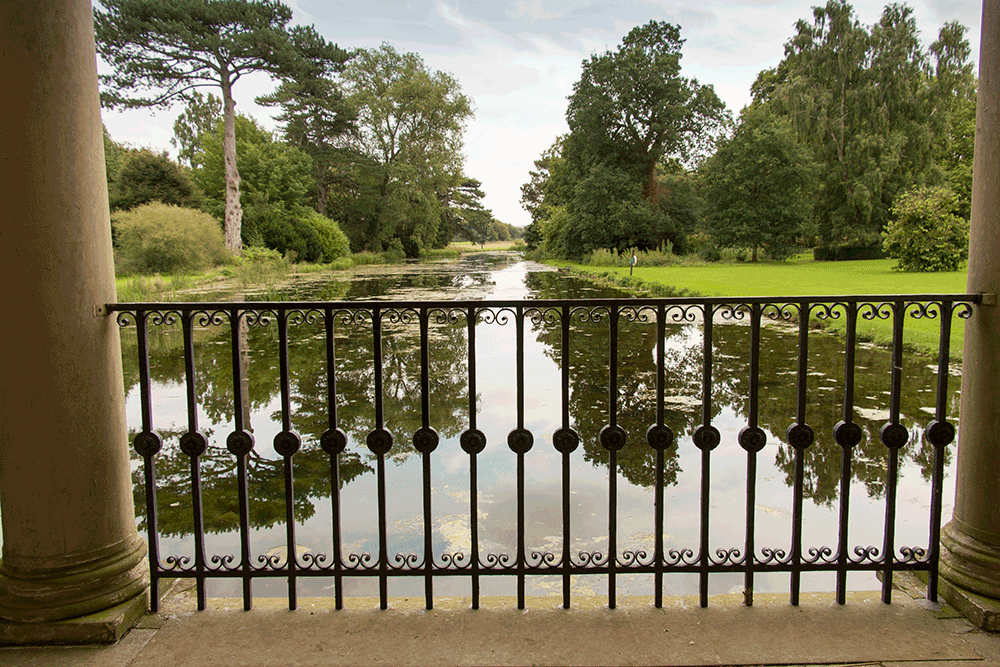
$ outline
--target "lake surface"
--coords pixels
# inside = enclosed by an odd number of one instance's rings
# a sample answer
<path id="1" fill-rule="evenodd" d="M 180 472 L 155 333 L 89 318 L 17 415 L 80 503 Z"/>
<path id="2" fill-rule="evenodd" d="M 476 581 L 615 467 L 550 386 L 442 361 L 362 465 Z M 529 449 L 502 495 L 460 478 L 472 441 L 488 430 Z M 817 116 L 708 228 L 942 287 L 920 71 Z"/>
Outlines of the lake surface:
<path id="1" fill-rule="evenodd" d="M 426 300 L 594 298 L 626 296 L 508 253 L 465 255 L 460 261 L 367 268 L 348 273 L 310 274 L 256 293 L 201 293 L 191 300 Z M 480 554 L 516 551 L 515 455 L 507 446 L 507 433 L 516 426 L 515 326 L 481 322 L 477 327 L 476 425 L 487 437 L 487 447 L 478 457 Z M 470 551 L 469 457 L 457 443 L 469 420 L 466 324 L 462 321 L 431 328 L 431 425 L 442 438 L 432 457 L 434 555 Z M 618 550 L 654 550 L 654 454 L 644 437 L 655 416 L 656 324 L 622 321 L 619 333 L 619 422 L 630 438 L 618 455 Z M 562 549 L 562 456 L 552 444 L 552 433 L 561 426 L 560 330 L 556 325 L 528 322 L 525 326 L 525 427 L 534 434 L 534 446 L 526 455 L 526 547 L 559 555 Z M 571 456 L 573 553 L 607 550 L 609 454 L 598 443 L 598 432 L 607 422 L 608 328 L 574 326 L 571 362 L 570 415 L 582 444 Z M 396 437 L 387 459 L 389 554 L 423 553 L 422 463 L 410 440 L 421 424 L 419 327 L 390 321 L 383 325 L 385 425 Z M 789 549 L 795 453 L 783 441 L 796 409 L 797 328 L 770 324 L 761 331 L 759 421 L 768 443 L 758 457 L 756 504 L 757 547 Z M 378 553 L 375 456 L 364 444 L 372 427 L 373 377 L 369 324 L 336 328 L 338 425 L 348 436 L 348 448 L 341 456 L 343 553 Z M 289 357 L 293 429 L 302 436 L 303 448 L 295 457 L 297 551 L 317 555 L 332 552 L 329 459 L 317 443 L 327 424 L 323 323 L 291 326 Z M 233 428 L 231 349 L 229 327 L 206 327 L 194 332 L 199 427 L 209 437 L 209 449 L 201 458 L 207 554 L 239 554 L 236 464 L 224 441 Z M 666 422 L 677 435 L 677 446 L 666 453 L 665 549 L 699 548 L 701 454 L 690 437 L 701 422 L 701 324 L 667 324 Z M 747 422 L 750 326 L 716 323 L 713 370 L 713 422 L 723 439 L 711 458 L 711 549 L 743 547 L 747 456 L 735 438 Z M 283 557 L 285 548 L 282 460 L 270 444 L 281 429 L 276 325 L 249 327 L 245 413 L 257 442 L 249 460 L 252 553 Z M 157 461 L 160 556 L 193 556 L 189 458 L 178 450 L 178 438 L 187 428 L 183 351 L 179 328 L 150 332 L 153 426 L 165 439 Z M 803 547 L 836 546 L 841 451 L 831 434 L 842 413 L 844 344 L 832 335 L 810 333 L 808 422 L 816 432 L 816 443 L 806 450 Z M 851 496 L 851 546 L 882 546 L 887 449 L 878 441 L 878 429 L 888 418 L 890 352 L 860 345 L 856 357 L 856 419 L 866 434 L 855 450 Z M 936 361 L 929 356 L 906 353 L 900 420 L 912 433 L 900 453 L 896 545 L 927 546 L 933 448 L 922 441 L 921 430 L 934 416 Z M 134 329 L 122 330 L 129 429 L 141 429 Z M 618 575 L 618 594 L 651 595 L 653 575 Z M 435 596 L 470 595 L 468 577 L 435 578 Z M 665 594 L 697 594 L 697 575 L 666 575 Z M 482 579 L 482 595 L 513 595 L 514 577 L 495 576 Z M 573 594 L 605 594 L 606 576 L 574 577 Z M 422 595 L 421 577 L 390 579 L 390 596 Z M 712 574 L 711 594 L 743 589 L 743 574 Z M 332 595 L 332 580 L 299 578 L 299 596 Z M 756 591 L 788 591 L 788 574 L 758 573 Z M 528 595 L 559 594 L 560 578 L 528 577 Z M 377 579 L 346 579 L 345 596 L 378 595 Z M 802 590 L 834 590 L 834 573 L 803 574 Z M 145 525 L 141 460 L 132 452 L 138 522 Z M 239 597 L 239 581 L 209 580 L 209 597 Z M 949 519 L 954 494 L 951 450 L 947 452 L 943 520 Z M 285 596 L 285 581 L 256 579 L 253 594 Z M 847 584 L 856 591 L 879 588 L 873 573 L 850 573 Z M 950 382 L 949 420 L 957 423 L 958 378 Z"/>

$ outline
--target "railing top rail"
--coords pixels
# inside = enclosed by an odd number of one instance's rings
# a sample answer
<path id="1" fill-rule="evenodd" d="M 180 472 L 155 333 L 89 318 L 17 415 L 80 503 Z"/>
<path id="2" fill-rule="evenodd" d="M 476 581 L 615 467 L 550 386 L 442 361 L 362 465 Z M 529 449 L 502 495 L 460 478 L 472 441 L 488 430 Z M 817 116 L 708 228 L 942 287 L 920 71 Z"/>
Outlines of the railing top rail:
<path id="1" fill-rule="evenodd" d="M 622 306 L 694 305 L 761 304 L 809 304 L 888 303 L 965 302 L 979 305 L 985 299 L 982 293 L 963 294 L 907 294 L 775 296 L 663 297 L 633 297 L 578 299 L 468 300 L 417 300 L 319 301 L 235 301 L 110 303 L 105 305 L 105 312 L 164 310 L 180 311 L 207 310 L 291 310 L 402 308 L 412 309 L 469 308 L 506 308 L 525 307 L 534 308 Z"/>

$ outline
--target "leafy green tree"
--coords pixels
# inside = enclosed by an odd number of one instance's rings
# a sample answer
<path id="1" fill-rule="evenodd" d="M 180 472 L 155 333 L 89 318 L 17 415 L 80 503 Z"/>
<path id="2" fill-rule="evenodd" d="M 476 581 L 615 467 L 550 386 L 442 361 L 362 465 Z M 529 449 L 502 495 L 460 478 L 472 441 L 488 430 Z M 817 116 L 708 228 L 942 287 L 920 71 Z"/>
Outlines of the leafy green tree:
<path id="1" fill-rule="evenodd" d="M 223 143 L 225 158 L 225 230 L 227 247 L 238 253 L 242 245 L 241 234 L 240 175 L 237 168 L 234 85 L 241 77 L 253 72 L 266 72 L 277 77 L 294 77 L 304 72 L 338 67 L 348 55 L 335 45 L 326 43 L 310 26 L 288 26 L 292 16 L 291 9 L 275 0 L 105 0 L 94 11 L 97 51 L 115 69 L 111 75 L 102 75 L 102 102 L 109 107 L 166 107 L 180 100 L 188 100 L 196 88 L 208 87 L 220 89 L 224 118 Z"/>
<path id="2" fill-rule="evenodd" d="M 343 71 L 348 100 L 358 112 L 358 133 L 354 143 L 363 160 L 357 163 L 364 171 L 357 180 L 366 193 L 367 210 L 359 211 L 352 222 L 361 227 L 357 234 L 366 249 L 380 250 L 396 237 L 400 239 L 409 255 L 417 255 L 422 248 L 430 247 L 437 238 L 442 215 L 441 194 L 458 181 L 461 173 L 463 123 L 472 115 L 471 104 L 454 78 L 444 72 L 431 72 L 416 53 L 398 53 L 391 45 L 385 44 L 378 48 L 359 51 Z"/>
<path id="3" fill-rule="evenodd" d="M 165 153 L 161 154 L 155 153 L 147 149 L 130 152 L 125 158 L 116 179 L 115 186 L 110 195 L 112 210 L 127 210 L 152 201 L 188 208 L 199 208 L 203 198 L 202 193 L 180 166 L 170 160 Z"/>
<path id="4" fill-rule="evenodd" d="M 968 257 L 969 222 L 957 215 L 958 200 L 954 193 L 943 187 L 930 188 L 924 187 L 911 190 L 899 197 L 893 209 L 893 218 L 887 226 L 883 235 L 883 248 L 888 255 L 898 260 L 897 269 L 904 271 L 957 271 Z"/>
<path id="5" fill-rule="evenodd" d="M 321 214 L 326 215 L 331 189 L 345 186 L 342 172 L 346 165 L 345 152 L 347 137 L 355 133 L 357 115 L 347 102 L 338 83 L 329 77 L 318 76 L 304 79 L 283 81 L 275 93 L 257 98 L 257 102 L 266 106 L 279 106 L 283 111 L 275 118 L 283 124 L 283 137 L 289 143 L 312 157 L 317 196 L 316 208 Z"/>
<path id="6" fill-rule="evenodd" d="M 691 193 L 674 181 L 665 190 L 660 186 L 668 180 L 660 177 L 665 167 L 677 171 L 681 164 L 696 164 L 729 121 L 729 115 L 711 87 L 680 76 L 681 39 L 679 26 L 653 21 L 630 31 L 616 51 L 597 55 L 584 62 L 580 80 L 575 84 L 566 113 L 571 132 L 540 157 L 522 190 L 522 205 L 532 213 L 533 223 L 526 235 L 529 245 L 541 245 L 536 236 L 558 232 L 558 237 L 544 239 L 543 246 L 564 256 L 578 257 L 598 248 L 651 248 L 667 243 L 683 252 L 685 247 L 686 226 L 693 225 L 694 210 L 683 196 Z M 543 223 L 561 210 L 554 224 Z"/>
<path id="7" fill-rule="evenodd" d="M 258 238 L 267 247 L 284 252 L 293 251 L 299 260 L 316 261 L 324 255 L 323 246 L 315 228 L 308 221 L 314 210 L 305 205 L 314 186 L 311 158 L 297 148 L 275 140 L 271 133 L 261 127 L 254 119 L 238 114 L 236 118 L 236 150 L 243 174 L 244 224 L 242 230 L 244 244 Z M 208 198 L 205 209 L 218 216 L 225 205 L 225 156 L 219 132 L 204 134 L 201 146 L 194 156 L 194 179 Z"/>
<path id="8" fill-rule="evenodd" d="M 174 136 L 170 141 L 178 150 L 178 160 L 192 167 L 194 156 L 204 135 L 218 128 L 222 118 L 221 109 L 221 100 L 210 93 L 206 97 L 196 90 L 192 90 L 190 94 L 183 112 L 175 121 L 173 126 Z"/>
<path id="9" fill-rule="evenodd" d="M 574 86 L 567 111 L 567 120 L 571 131 L 566 144 L 569 155 L 576 159 L 613 162 L 623 168 L 633 169 L 642 180 L 643 198 L 655 199 L 657 192 L 655 175 L 657 166 L 665 157 L 694 162 L 711 147 L 713 138 L 724 128 L 727 118 L 724 105 L 711 86 L 699 84 L 697 80 L 680 76 L 681 46 L 680 27 L 664 22 L 653 21 L 630 30 L 617 51 L 595 56 L 584 62 L 580 80 Z"/>
<path id="10" fill-rule="evenodd" d="M 752 248 L 752 261 L 758 260 L 758 249 L 764 249 L 771 258 L 782 258 L 790 254 L 794 241 L 810 231 L 816 169 L 809 150 L 797 142 L 787 120 L 774 117 L 763 105 L 746 109 L 732 139 L 721 142 L 718 152 L 702 166 L 705 198 L 710 203 L 706 220 L 707 228 L 722 246 Z"/>
<path id="11" fill-rule="evenodd" d="M 941 179 L 934 164 L 936 143 L 945 133 L 940 121 L 948 116 L 946 100 L 953 95 L 957 79 L 952 75 L 964 69 L 968 46 L 963 50 L 962 32 L 953 24 L 946 25 L 930 55 L 922 48 L 911 8 L 897 4 L 886 5 L 879 21 L 868 30 L 855 18 L 852 7 L 844 0 L 829 0 L 825 6 L 813 8 L 813 21 L 800 20 L 785 49 L 785 58 L 775 70 L 762 73 L 753 88 L 756 101 L 767 103 L 790 120 L 800 141 L 809 146 L 822 168 L 815 210 L 818 231 L 825 245 L 849 242 L 871 243 L 878 240 L 896 196 L 911 186 Z M 937 70 L 931 67 L 932 58 L 937 62 Z"/>

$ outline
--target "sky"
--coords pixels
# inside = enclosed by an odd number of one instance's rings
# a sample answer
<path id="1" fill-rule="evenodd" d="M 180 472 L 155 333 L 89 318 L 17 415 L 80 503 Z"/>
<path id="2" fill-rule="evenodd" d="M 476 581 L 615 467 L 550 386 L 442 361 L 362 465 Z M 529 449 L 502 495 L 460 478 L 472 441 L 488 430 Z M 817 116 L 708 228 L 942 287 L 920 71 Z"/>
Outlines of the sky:
<path id="1" fill-rule="evenodd" d="M 500 221 L 524 227 L 531 219 L 519 204 L 521 184 L 527 181 L 535 159 L 561 134 L 568 131 L 565 116 L 567 101 L 586 58 L 616 49 L 630 29 L 656 19 L 680 25 L 684 41 L 680 75 L 711 85 L 735 116 L 750 100 L 750 87 L 760 70 L 778 65 L 798 19 L 810 20 L 817 0 L 624 0 L 283 0 L 293 11 L 293 23 L 312 24 L 322 36 L 346 49 L 373 48 L 386 41 L 399 50 L 418 53 L 430 69 L 450 72 L 473 102 L 475 116 L 467 124 L 465 134 L 465 173 L 483 182 L 484 203 Z M 177 155 L 171 143 L 172 126 L 182 107 L 165 110 L 102 111 L 105 125 L 114 140 Z M 976 0 L 910 0 L 922 41 L 929 46 L 944 23 L 956 20 L 967 27 L 973 62 L 978 62 L 982 4 Z M 277 84 L 260 73 L 240 80 L 233 89 L 238 111 L 258 118 L 268 129 L 278 129 L 271 117 L 277 110 L 255 106 L 254 97 L 272 91 Z M 867 26 L 877 22 L 886 2 L 857 0 L 851 3 L 859 20 Z M 109 66 L 99 61 L 98 70 L 107 74 Z"/>

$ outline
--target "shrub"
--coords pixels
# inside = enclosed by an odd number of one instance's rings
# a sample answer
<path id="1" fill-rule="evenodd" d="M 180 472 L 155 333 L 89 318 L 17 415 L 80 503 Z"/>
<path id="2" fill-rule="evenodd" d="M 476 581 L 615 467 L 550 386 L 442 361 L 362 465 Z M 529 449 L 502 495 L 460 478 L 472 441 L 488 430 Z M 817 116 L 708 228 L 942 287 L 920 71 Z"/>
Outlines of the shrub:
<path id="1" fill-rule="evenodd" d="M 224 246 L 224 238 L 218 221 L 208 214 L 195 210 L 153 202 L 113 216 L 112 221 L 118 242 L 116 265 L 118 271 L 124 273 L 172 273 L 200 271 L 225 261 L 228 254 Z"/>
<path id="2" fill-rule="evenodd" d="M 897 270 L 924 272 L 958 270 L 968 256 L 969 223 L 956 214 L 959 204 L 958 199 L 950 189 L 939 187 L 934 188 L 922 187 L 910 190 L 898 198 L 892 210 L 892 218 L 883 233 L 883 248 L 888 255 L 898 260 Z"/>
<path id="3" fill-rule="evenodd" d="M 336 222 L 318 213 L 311 213 L 304 220 L 315 230 L 319 243 L 322 248 L 324 262 L 331 262 L 337 259 L 348 256 L 350 252 L 350 243 L 348 238 Z"/>

